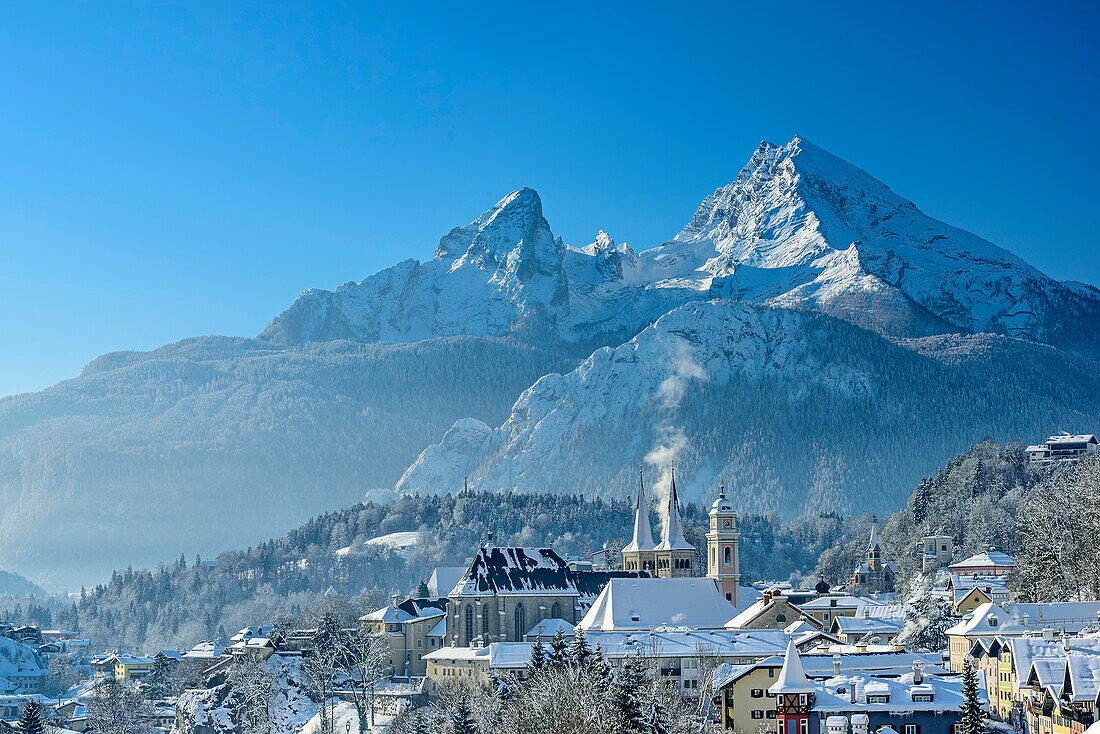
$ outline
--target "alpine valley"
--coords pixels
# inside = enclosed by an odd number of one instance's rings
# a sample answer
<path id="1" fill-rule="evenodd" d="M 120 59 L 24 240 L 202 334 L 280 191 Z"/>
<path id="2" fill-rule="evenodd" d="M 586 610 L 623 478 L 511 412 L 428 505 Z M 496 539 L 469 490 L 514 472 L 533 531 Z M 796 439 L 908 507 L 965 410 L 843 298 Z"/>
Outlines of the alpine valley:
<path id="1" fill-rule="evenodd" d="M 208 553 L 277 536 L 316 513 L 354 503 L 366 492 L 445 493 L 462 487 L 627 497 L 643 461 L 659 492 L 673 462 L 682 499 L 712 497 L 723 483 L 740 512 L 894 511 L 922 477 L 981 439 L 1028 440 L 1100 422 L 1100 290 L 1083 284 L 1057 282 L 1000 247 L 929 217 L 866 173 L 797 137 L 782 147 L 763 142 L 733 182 L 706 197 L 685 228 L 670 241 L 638 251 L 601 232 L 588 246 L 570 246 L 554 235 L 533 189 L 511 192 L 469 224 L 444 235 L 429 262 L 406 261 L 334 291 L 307 290 L 255 338 L 199 337 L 143 353 L 110 353 L 90 363 L 79 376 L 42 392 L 0 399 L 0 556 L 10 568 L 52 585 L 73 584 L 128 564 L 154 564 L 198 549 Z"/>

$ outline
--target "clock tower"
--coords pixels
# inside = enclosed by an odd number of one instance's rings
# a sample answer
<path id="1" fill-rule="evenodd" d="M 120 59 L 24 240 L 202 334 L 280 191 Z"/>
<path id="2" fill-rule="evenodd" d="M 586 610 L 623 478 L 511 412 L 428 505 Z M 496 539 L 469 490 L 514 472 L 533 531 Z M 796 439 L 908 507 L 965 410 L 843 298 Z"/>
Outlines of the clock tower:
<path id="1" fill-rule="evenodd" d="M 736 527 L 736 516 L 731 502 L 725 497 L 723 485 L 718 499 L 712 504 L 709 514 L 709 531 L 706 536 L 708 548 L 708 578 L 714 579 L 724 597 L 735 607 L 740 609 L 739 598 L 740 581 L 738 543 L 739 537 Z"/>

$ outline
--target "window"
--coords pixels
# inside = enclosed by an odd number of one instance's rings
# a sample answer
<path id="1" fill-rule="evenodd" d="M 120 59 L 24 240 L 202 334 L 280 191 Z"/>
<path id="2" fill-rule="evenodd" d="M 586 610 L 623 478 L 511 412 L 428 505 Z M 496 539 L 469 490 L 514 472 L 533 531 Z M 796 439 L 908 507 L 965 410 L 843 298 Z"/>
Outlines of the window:
<path id="1" fill-rule="evenodd" d="M 808 718 L 803 718 L 799 720 L 799 734 L 808 734 Z"/>
<path id="2" fill-rule="evenodd" d="M 799 703 L 801 706 L 805 706 L 807 701 L 807 696 L 803 693 L 804 694 L 799 694 Z"/>
<path id="3" fill-rule="evenodd" d="M 750 694 L 752 698 L 762 698 L 764 694 L 763 689 L 757 688 L 756 689 L 752 689 Z"/>
<path id="4" fill-rule="evenodd" d="M 776 717 L 776 712 L 773 708 L 773 710 L 768 710 L 766 711 L 766 715 L 768 719 L 775 719 Z"/>
<path id="5" fill-rule="evenodd" d="M 465 630 L 467 642 L 470 642 L 473 638 L 474 634 L 473 617 L 473 610 L 471 606 L 467 606 L 465 612 Z"/>
<path id="6" fill-rule="evenodd" d="M 988 619 L 988 623 L 990 627 L 994 627 L 998 626 L 998 618 L 995 616 L 989 616 Z"/>
<path id="7" fill-rule="evenodd" d="M 487 645 L 489 633 L 489 611 L 484 605 L 481 614 L 481 633 Z"/>
<path id="8" fill-rule="evenodd" d="M 514 612 L 515 628 L 515 632 L 514 641 L 523 641 L 527 629 L 525 619 L 525 611 L 522 603 L 517 604 Z"/>
<path id="9" fill-rule="evenodd" d="M 732 566 L 732 549 L 730 546 L 726 546 L 724 550 L 724 562 L 727 567 Z"/>
<path id="10" fill-rule="evenodd" d="M 919 734 L 919 728 L 917 724 L 904 724 L 902 734 Z"/>
<path id="11" fill-rule="evenodd" d="M 776 620 L 779 623 L 783 623 L 786 621 L 786 617 L 784 614 L 781 614 L 777 615 Z"/>
<path id="12" fill-rule="evenodd" d="M 416 644 L 417 648 L 421 648 L 423 645 L 423 640 L 418 639 Z"/>
<path id="13" fill-rule="evenodd" d="M 726 593 L 725 596 L 726 600 L 732 602 L 732 594 L 730 593 Z"/>
<path id="14" fill-rule="evenodd" d="M 562 618 L 561 607 L 559 603 L 555 602 L 551 608 L 551 618 L 558 619 Z"/>
<path id="15" fill-rule="evenodd" d="M 751 714 L 752 719 L 764 719 L 764 710 L 753 710 Z"/>
<path id="16" fill-rule="evenodd" d="M 786 734 L 785 729 L 785 721 L 780 719 L 777 723 L 777 730 L 778 734 Z"/>

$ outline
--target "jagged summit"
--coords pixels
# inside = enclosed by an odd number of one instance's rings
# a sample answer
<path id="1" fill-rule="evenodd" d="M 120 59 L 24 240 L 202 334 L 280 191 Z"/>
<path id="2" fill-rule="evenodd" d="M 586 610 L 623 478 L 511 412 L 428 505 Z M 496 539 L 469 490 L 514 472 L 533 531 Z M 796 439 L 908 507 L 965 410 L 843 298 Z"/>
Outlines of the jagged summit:
<path id="1" fill-rule="evenodd" d="M 453 258 L 461 255 L 474 247 L 486 253 L 508 252 L 521 242 L 531 243 L 544 239 L 554 240 L 549 225 L 543 216 L 541 199 L 534 189 L 525 187 L 508 194 L 466 226 L 454 228 L 440 240 L 435 252 L 435 259 Z"/>
<path id="2" fill-rule="evenodd" d="M 597 346 L 620 344 L 673 308 L 692 301 L 719 298 L 817 310 L 889 336 L 914 337 L 948 333 L 994 332 L 1047 343 L 1092 356 L 1100 354 L 1100 335 L 1086 325 L 1100 321 L 1100 295 L 1095 290 L 1059 283 L 992 243 L 929 217 L 873 176 L 803 138 L 797 136 L 783 146 L 762 141 L 734 181 L 706 196 L 686 226 L 671 240 L 639 253 L 600 230 L 592 244 L 569 247 L 551 232 L 538 193 L 527 187 L 509 193 L 471 222 L 442 236 L 430 262 L 406 261 L 361 281 L 331 291 L 309 290 L 266 328 L 260 338 L 283 345 L 345 338 L 360 341 L 414 341 L 430 337 L 463 335 L 517 338 L 542 346 L 572 345 L 580 355 Z"/>

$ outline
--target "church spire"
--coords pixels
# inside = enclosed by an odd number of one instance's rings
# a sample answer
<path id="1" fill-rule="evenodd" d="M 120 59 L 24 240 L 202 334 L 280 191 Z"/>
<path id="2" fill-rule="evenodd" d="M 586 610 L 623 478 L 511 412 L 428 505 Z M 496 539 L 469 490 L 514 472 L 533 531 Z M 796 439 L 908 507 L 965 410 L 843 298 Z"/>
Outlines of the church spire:
<path id="1" fill-rule="evenodd" d="M 635 511 L 634 531 L 631 543 L 624 547 L 622 551 L 652 551 L 655 546 L 653 539 L 649 516 L 649 505 L 646 499 L 642 469 L 643 464 L 639 463 L 639 480 Z"/>
<path id="2" fill-rule="evenodd" d="M 678 498 L 675 481 L 674 466 L 671 471 L 671 484 L 664 528 L 664 536 L 661 542 L 657 547 L 658 550 L 671 550 L 694 549 L 693 545 L 688 542 L 684 534 L 682 520 L 680 515 Z"/>

